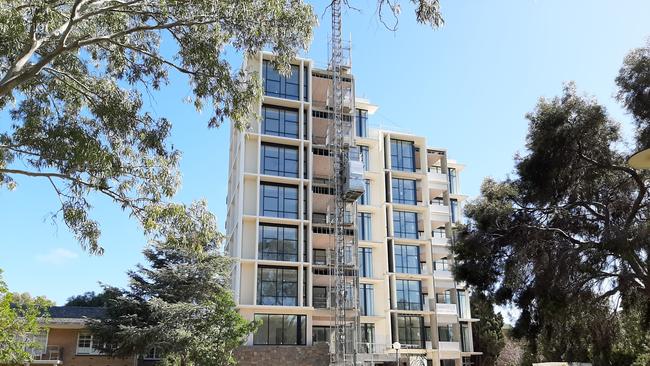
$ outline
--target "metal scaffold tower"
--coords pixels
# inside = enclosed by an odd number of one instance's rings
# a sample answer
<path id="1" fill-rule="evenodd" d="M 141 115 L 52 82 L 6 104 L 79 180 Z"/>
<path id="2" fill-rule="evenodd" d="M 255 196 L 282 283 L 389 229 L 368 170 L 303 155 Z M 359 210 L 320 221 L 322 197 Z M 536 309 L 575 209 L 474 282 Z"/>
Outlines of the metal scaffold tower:
<path id="1" fill-rule="evenodd" d="M 331 50 L 329 66 L 332 76 L 332 88 L 330 105 L 332 118 L 328 130 L 328 146 L 332 162 L 332 176 L 330 182 L 335 198 L 330 213 L 333 226 L 334 251 L 331 264 L 330 289 L 334 301 L 332 307 L 334 320 L 331 324 L 331 332 L 334 339 L 331 356 L 331 364 L 339 366 L 356 365 L 359 337 L 359 306 L 358 245 L 353 231 L 356 215 L 356 200 L 363 192 L 363 166 L 359 159 L 359 155 L 352 141 L 352 117 L 349 112 L 354 110 L 354 100 L 350 78 L 343 79 L 343 72 L 350 67 L 343 59 L 341 0 L 332 0 L 331 5 L 332 19 Z M 347 107 L 348 115 L 344 114 Z"/>

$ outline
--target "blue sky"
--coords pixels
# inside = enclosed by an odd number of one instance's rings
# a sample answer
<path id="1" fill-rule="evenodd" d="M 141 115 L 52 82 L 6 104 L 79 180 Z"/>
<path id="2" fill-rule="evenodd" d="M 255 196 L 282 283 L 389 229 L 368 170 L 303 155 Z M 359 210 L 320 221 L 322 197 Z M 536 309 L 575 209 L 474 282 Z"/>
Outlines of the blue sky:
<path id="1" fill-rule="evenodd" d="M 551 97 L 560 94 L 563 82 L 574 80 L 580 91 L 594 95 L 629 132 L 630 120 L 613 97 L 615 90 L 614 78 L 626 53 L 632 48 L 642 46 L 650 34 L 650 3 L 646 0 L 503 0 L 495 1 L 441 0 L 446 22 L 445 28 L 435 31 L 415 23 L 411 8 L 404 6 L 398 32 L 389 32 L 376 20 L 374 0 L 350 0 L 361 12 L 347 10 L 343 32 L 353 40 L 352 63 L 357 82 L 357 94 L 370 99 L 381 107 L 371 119 L 372 124 L 426 135 L 431 145 L 447 148 L 451 157 L 468 165 L 461 177 L 464 193 L 475 196 L 484 177 L 504 178 L 513 170 L 513 154 L 523 150 L 527 125 L 524 115 L 533 109 L 540 96 Z M 145 242 L 136 224 L 105 198 L 94 198 L 95 208 L 92 214 L 102 225 L 105 256 L 94 257 L 84 253 L 63 224 L 49 219 L 49 213 L 57 209 L 57 200 L 46 181 L 18 178 L 19 186 L 15 191 L 0 190 L 0 265 L 11 290 L 46 296 L 62 305 L 69 296 L 99 288 L 99 282 L 120 286 L 127 285 L 126 271 L 142 260 L 140 252 Z M 159 116 L 167 116 L 175 123 L 172 141 L 182 152 L 183 185 L 176 199 L 187 202 L 205 197 L 223 227 L 227 178 L 228 126 L 210 130 L 206 126 L 208 112 L 200 114 L 182 100 L 189 92 L 184 79 L 173 78 L 171 84 L 148 104 L 147 108 Z M 307 55 L 321 64 L 326 64 L 329 17 L 325 16 L 316 32 L 313 44 Z M 314 1 L 318 14 L 322 13 L 324 1 Z M 3 129 L 8 125 L 6 114 L 1 114 L 0 123 Z M 237 54 L 228 57 L 239 65 Z"/>

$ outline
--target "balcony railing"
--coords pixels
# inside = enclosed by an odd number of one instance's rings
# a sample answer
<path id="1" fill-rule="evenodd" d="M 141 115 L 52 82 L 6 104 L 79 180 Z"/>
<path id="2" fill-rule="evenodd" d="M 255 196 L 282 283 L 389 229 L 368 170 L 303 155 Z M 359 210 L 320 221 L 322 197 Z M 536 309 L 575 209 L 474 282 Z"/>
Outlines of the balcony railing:
<path id="1" fill-rule="evenodd" d="M 33 356 L 34 361 L 41 361 L 37 363 L 59 363 L 55 361 L 63 361 L 63 347 L 57 346 L 47 346 L 44 353 Z M 47 361 L 53 361 L 51 362 L 45 362 Z"/>

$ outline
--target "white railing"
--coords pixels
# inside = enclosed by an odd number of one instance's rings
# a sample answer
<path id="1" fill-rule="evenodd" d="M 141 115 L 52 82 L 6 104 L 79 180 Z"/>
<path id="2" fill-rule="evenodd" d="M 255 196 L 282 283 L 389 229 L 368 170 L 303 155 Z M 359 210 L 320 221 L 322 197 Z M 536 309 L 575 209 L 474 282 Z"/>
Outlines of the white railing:
<path id="1" fill-rule="evenodd" d="M 441 342 L 443 341 L 439 342 L 439 350 L 442 351 L 460 351 L 460 343 L 458 342 Z"/>
<path id="2" fill-rule="evenodd" d="M 439 314 L 457 315 L 457 308 L 456 304 L 442 303 L 437 303 L 436 306 L 436 312 Z"/>

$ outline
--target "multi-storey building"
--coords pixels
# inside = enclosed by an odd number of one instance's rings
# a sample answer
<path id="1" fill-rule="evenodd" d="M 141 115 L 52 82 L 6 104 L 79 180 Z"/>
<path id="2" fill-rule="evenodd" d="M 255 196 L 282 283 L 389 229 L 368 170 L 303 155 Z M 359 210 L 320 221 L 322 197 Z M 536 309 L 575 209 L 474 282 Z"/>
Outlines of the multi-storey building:
<path id="1" fill-rule="evenodd" d="M 257 72 L 263 78 L 264 94 L 259 110 L 260 120 L 252 120 L 246 130 L 232 129 L 230 145 L 230 173 L 228 185 L 227 252 L 239 259 L 233 270 L 233 289 L 239 312 L 248 319 L 263 321 L 260 329 L 248 339 L 247 346 L 290 345 L 307 347 L 330 341 L 330 327 L 332 323 L 331 265 L 333 244 L 330 213 L 333 192 L 328 184 L 333 170 L 327 144 L 327 133 L 331 118 L 331 71 L 315 68 L 311 59 L 295 59 L 290 76 L 284 77 L 273 68 L 273 54 L 261 53 L 245 62 L 248 72 Z M 348 235 L 355 235 L 358 242 L 358 258 L 360 329 L 360 352 L 371 355 L 362 359 L 375 364 L 388 364 L 398 358 L 404 362 L 424 360 L 423 365 L 466 365 L 475 353 L 472 347 L 472 323 L 478 320 L 471 317 L 467 290 L 454 280 L 450 268 L 453 262 L 450 247 L 454 223 L 460 219 L 460 206 L 465 198 L 460 192 L 460 174 L 464 166 L 448 158 L 445 149 L 428 147 L 425 137 L 368 127 L 368 117 L 378 109 L 367 100 L 354 97 L 354 76 L 348 72 L 343 78 L 347 91 L 344 95 L 346 117 L 354 125 L 354 140 L 351 145 L 358 150 L 364 165 L 365 192 L 357 202 L 356 219 L 349 218 Z M 392 348 L 394 341 L 402 344 L 399 352 Z M 300 347 L 286 348 L 288 352 L 299 353 Z"/>

